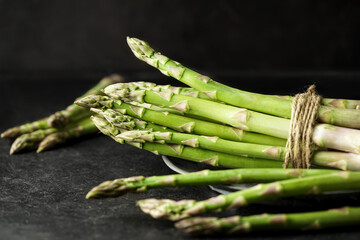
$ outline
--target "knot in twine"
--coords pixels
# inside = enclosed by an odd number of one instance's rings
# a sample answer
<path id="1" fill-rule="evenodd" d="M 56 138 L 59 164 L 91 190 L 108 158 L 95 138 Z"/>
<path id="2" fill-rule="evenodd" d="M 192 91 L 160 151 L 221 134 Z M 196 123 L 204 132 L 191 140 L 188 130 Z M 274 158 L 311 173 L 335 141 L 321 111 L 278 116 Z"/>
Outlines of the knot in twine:
<path id="1" fill-rule="evenodd" d="M 321 97 L 317 95 L 315 89 L 315 85 L 311 85 L 305 93 L 297 94 L 294 98 L 292 104 L 291 116 L 288 139 L 286 145 L 286 153 L 284 163 L 284 168 L 288 167 L 290 160 L 293 168 L 310 168 L 311 164 L 312 148 L 312 136 L 313 130 L 315 123 L 318 109 Z"/>

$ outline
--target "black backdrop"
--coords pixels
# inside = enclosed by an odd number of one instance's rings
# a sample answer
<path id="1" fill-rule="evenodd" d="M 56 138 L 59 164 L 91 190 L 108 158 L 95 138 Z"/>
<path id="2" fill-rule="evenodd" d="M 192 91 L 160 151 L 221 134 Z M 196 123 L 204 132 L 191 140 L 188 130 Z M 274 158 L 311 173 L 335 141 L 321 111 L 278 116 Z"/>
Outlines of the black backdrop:
<path id="1" fill-rule="evenodd" d="M 0 79 L 19 77 L 23 78 L 38 77 L 78 77 L 97 76 L 115 72 L 123 73 L 128 72 L 149 71 L 150 67 L 138 61 L 129 50 L 125 40 L 126 36 L 133 36 L 148 41 L 153 47 L 167 55 L 193 68 L 214 72 L 219 71 L 263 72 L 284 71 L 353 71 L 359 69 L 360 61 L 359 55 L 360 21 L 359 15 L 360 1 L 315 1 L 311 0 L 299 1 L 212 1 L 206 0 L 194 1 L 166 0 L 93 1 L 83 0 L 69 1 L 55 0 L 51 1 L 39 0 L 18 1 L 0 0 Z"/>
<path id="2" fill-rule="evenodd" d="M 316 1 L 312 0 L 296 1 L 228 1 L 130 0 L 126 1 L 104 0 L 100 1 L 80 0 L 0 0 L 0 132 L 13 126 L 38 119 L 64 108 L 105 75 L 116 72 L 123 74 L 130 80 L 150 80 L 165 84 L 180 84 L 175 80 L 166 77 L 146 64 L 136 59 L 126 45 L 125 36 L 134 36 L 147 41 L 156 49 L 175 60 L 200 71 L 223 83 L 256 92 L 274 94 L 295 94 L 315 82 L 319 93 L 325 96 L 360 99 L 357 83 L 360 79 L 359 39 L 360 25 L 360 1 Z M 78 139 L 52 150 L 39 154 L 31 152 L 9 156 L 10 141 L 0 138 L 0 239 L 189 239 L 166 221 L 155 221 L 141 212 L 135 205 L 135 201 L 143 198 L 204 199 L 217 195 L 206 187 L 167 189 L 146 193 L 142 195 L 130 195 L 119 198 L 93 201 L 83 199 L 87 191 L 104 180 L 139 175 L 149 176 L 174 173 L 162 161 L 160 156 L 125 145 L 120 145 L 100 134 L 91 137 Z M 351 205 L 358 206 L 360 193 L 352 195 L 293 200 L 262 205 L 236 210 L 236 214 L 257 214 L 265 212 L 289 212 L 318 210 Z M 357 227 L 306 233 L 281 233 L 252 235 L 245 239 L 359 239 L 360 231 Z"/>

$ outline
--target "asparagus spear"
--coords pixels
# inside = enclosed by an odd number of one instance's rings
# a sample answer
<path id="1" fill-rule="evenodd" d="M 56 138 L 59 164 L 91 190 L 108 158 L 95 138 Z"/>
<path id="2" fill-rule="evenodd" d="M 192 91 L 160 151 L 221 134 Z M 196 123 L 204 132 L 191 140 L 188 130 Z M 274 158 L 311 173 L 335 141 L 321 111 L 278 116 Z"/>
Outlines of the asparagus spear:
<path id="1" fill-rule="evenodd" d="M 126 114 L 149 122 L 168 127 L 175 130 L 183 132 L 195 133 L 201 135 L 218 136 L 224 139 L 253 143 L 278 146 L 285 146 L 286 142 L 284 139 L 243 131 L 240 129 L 234 128 L 224 125 L 200 120 L 166 112 L 160 112 L 140 107 L 133 106 L 124 102 L 112 99 L 106 96 L 94 95 L 90 95 L 76 101 L 76 104 L 84 107 L 93 108 L 101 108 L 124 109 L 126 110 Z"/>
<path id="2" fill-rule="evenodd" d="M 10 155 L 17 153 L 26 149 L 32 149 L 36 147 L 45 137 L 58 131 L 58 129 L 53 128 L 49 128 L 47 129 L 39 129 L 33 132 L 23 134 L 15 139 L 15 140 L 12 144 L 10 150 Z"/>
<path id="3" fill-rule="evenodd" d="M 48 125 L 55 128 L 60 128 L 64 127 L 67 123 L 79 120 L 79 119 L 83 118 L 83 115 L 86 114 L 90 116 L 88 109 L 84 108 L 81 107 L 73 103 L 73 104 L 69 105 L 65 110 L 59 111 L 49 116 L 50 117 L 46 120 L 48 121 Z M 95 94 L 101 94 L 101 90 L 105 87 L 112 84 L 122 82 L 124 82 L 123 78 L 119 75 L 115 74 L 112 75 L 104 78 L 97 84 L 80 97 L 84 97 L 88 95 Z"/>
<path id="4" fill-rule="evenodd" d="M 210 150 L 237 155 L 244 156 L 267 159 L 284 161 L 286 152 L 286 149 L 282 147 L 247 143 L 225 140 L 218 137 L 214 137 L 202 136 L 184 133 L 174 132 L 166 132 L 166 130 L 156 131 L 152 129 L 147 129 L 145 130 L 134 130 L 121 133 L 116 137 L 133 142 L 144 142 L 165 141 L 165 143 L 174 144 L 181 144 L 197 148 L 197 147 Z M 311 160 L 312 164 L 319 166 L 338 168 L 344 170 L 353 170 L 360 171 L 360 155 L 358 154 L 330 151 L 315 151 Z M 111 123 L 111 118 L 109 122 Z"/>
<path id="5" fill-rule="evenodd" d="M 106 181 L 95 187 L 86 195 L 86 198 L 113 197 L 120 196 L 132 192 L 144 192 L 151 189 L 157 188 L 190 186 L 220 184 L 258 183 L 271 182 L 281 180 L 296 178 L 300 178 L 336 172 L 336 170 L 314 169 L 295 169 L 291 170 L 285 169 L 263 169 L 240 169 L 218 170 L 206 170 L 185 174 L 184 175 L 178 174 L 159 176 L 146 177 L 142 176 L 137 176 L 133 177 L 116 179 L 111 181 Z"/>
<path id="6" fill-rule="evenodd" d="M 17 153 L 26 149 L 32 149 L 38 147 L 37 153 L 38 152 L 49 149 L 64 142 L 69 139 L 75 138 L 97 132 L 97 129 L 90 119 L 89 117 L 83 119 L 78 122 L 74 122 L 61 129 L 56 128 L 40 129 L 30 133 L 24 134 L 15 139 L 10 149 L 10 154 Z"/>
<path id="7" fill-rule="evenodd" d="M 342 99 L 324 98 L 321 99 L 321 104 L 323 104 L 325 106 L 333 107 L 337 108 L 348 109 L 354 109 L 358 110 L 360 107 L 360 100 Z M 293 97 L 289 96 L 278 96 L 278 97 L 287 99 L 292 101 L 293 99 Z"/>
<path id="8" fill-rule="evenodd" d="M 325 105 L 334 107 L 339 108 L 354 109 L 359 110 L 360 106 L 360 100 L 341 99 L 335 99 L 327 98 L 323 98 L 322 101 L 323 104 Z"/>
<path id="9" fill-rule="evenodd" d="M 155 83 L 147 82 L 136 82 L 134 83 L 126 83 L 127 87 L 131 87 L 135 90 L 142 89 L 149 89 L 157 91 L 166 92 L 173 92 L 173 93 L 187 96 L 196 97 L 208 100 L 217 101 L 212 93 L 206 91 L 202 92 L 194 89 L 193 88 L 177 87 L 169 85 L 156 85 Z M 321 104 L 327 106 L 339 108 L 354 109 L 359 109 L 360 105 L 360 100 L 341 99 L 325 98 L 321 98 Z M 289 96 L 284 96 L 274 95 L 277 97 L 293 101 L 293 97 Z M 114 90 L 120 90 L 124 87 L 120 86 L 116 86 L 119 84 L 113 84 L 112 86 Z"/>
<path id="10" fill-rule="evenodd" d="M 170 93 L 157 92 L 149 90 L 142 90 L 134 91 L 130 88 L 124 89 L 121 93 L 112 91 L 110 87 L 104 89 L 105 94 L 117 99 L 129 99 L 134 101 L 145 102 L 175 109 L 183 113 L 188 113 L 215 120 L 245 130 L 286 139 L 289 134 L 289 128 L 290 120 L 251 111 L 245 109 L 206 100 Z M 317 145 L 329 148 L 356 153 L 360 153 L 360 130 L 334 126 L 327 124 L 317 124 L 314 128 L 312 139 Z"/>
<path id="11" fill-rule="evenodd" d="M 205 213 L 217 211 L 222 211 L 255 203 L 268 200 L 273 200 L 285 197 L 313 194 L 317 194 L 336 191 L 356 190 L 360 189 L 360 172 L 340 172 L 309 177 L 298 179 L 283 180 L 265 184 L 259 184 L 253 187 L 240 191 L 224 195 L 220 195 L 203 201 L 187 200 L 176 201 L 168 199 L 146 199 L 138 201 L 138 204 L 143 211 L 155 218 L 165 218 L 171 220 L 178 220 Z"/>
<path id="12" fill-rule="evenodd" d="M 232 155 L 213 151 L 196 148 L 188 147 L 183 145 L 175 144 L 164 144 L 163 142 L 157 143 L 149 143 L 151 142 L 141 143 L 129 142 L 117 137 L 117 136 L 121 131 L 108 122 L 103 118 L 96 116 L 92 116 L 92 120 L 101 132 L 111 137 L 116 141 L 120 143 L 127 143 L 137 147 L 151 152 L 158 155 L 164 155 L 176 157 L 195 162 L 205 163 L 210 165 L 215 166 L 231 168 L 281 168 L 282 164 L 276 161 L 262 159 L 250 158 Z"/>
<path id="13" fill-rule="evenodd" d="M 90 108 L 91 111 L 96 113 L 100 116 L 104 118 L 115 127 L 121 130 L 132 130 L 137 129 L 141 130 L 148 129 L 155 130 L 153 131 L 175 132 L 175 131 L 166 127 L 157 125 L 152 123 L 140 120 L 127 115 L 123 115 L 127 112 L 126 111 L 125 109 L 104 109 Z"/>
<path id="14" fill-rule="evenodd" d="M 156 85 L 155 83 L 149 82 L 144 82 L 141 81 L 137 82 L 130 82 L 118 84 L 112 84 L 106 87 L 109 89 L 106 91 L 115 92 L 120 92 L 120 93 L 125 89 L 140 90 L 144 90 L 149 89 L 160 92 L 174 92 L 172 93 L 188 96 L 195 97 L 208 100 L 217 101 L 213 97 L 211 93 L 198 91 L 192 88 L 177 87 L 169 85 Z"/>
<path id="15" fill-rule="evenodd" d="M 303 231 L 337 227 L 355 225 L 359 225 L 360 221 L 360 207 L 343 207 L 341 208 L 333 209 L 322 211 L 300 213 L 280 214 L 265 214 L 249 216 L 235 216 L 223 218 L 209 217 L 196 217 L 180 221 L 175 224 L 176 228 L 181 230 L 190 235 L 206 235 L 219 233 L 228 235 L 231 234 L 241 234 L 249 232 L 264 231 L 295 230 L 299 230 Z"/>
<path id="16" fill-rule="evenodd" d="M 274 96 L 258 94 L 244 91 L 221 84 L 209 78 L 181 65 L 181 64 L 172 60 L 158 52 L 156 52 L 150 47 L 148 43 L 138 39 L 128 37 L 127 40 L 129 46 L 136 57 L 154 67 L 159 69 L 162 73 L 168 76 L 171 76 L 195 89 L 202 91 L 206 91 L 214 96 L 218 100 L 232 105 L 249 109 L 256 111 L 287 118 L 291 118 L 291 101 L 286 99 Z M 320 106 L 318 112 L 318 120 L 322 122 L 329 123 L 336 125 L 353 128 L 360 128 L 360 112 L 353 109 L 342 109 L 324 106 Z"/>
<path id="17" fill-rule="evenodd" d="M 47 136 L 41 141 L 37 151 L 39 153 L 43 151 L 47 150 L 63 143 L 70 139 L 77 138 L 87 135 L 95 133 L 98 131 L 97 127 L 93 124 L 90 118 L 89 116 L 89 118 L 85 118 L 79 122 L 75 124 L 72 124 L 71 127 L 68 127 L 61 131 L 53 133 Z"/>
<path id="18" fill-rule="evenodd" d="M 8 129 L 1 134 L 1 137 L 4 138 L 8 138 L 13 139 L 23 134 L 32 132 L 39 129 L 46 129 L 50 127 L 47 122 L 47 118 L 44 118 L 30 123 L 28 123 Z"/>

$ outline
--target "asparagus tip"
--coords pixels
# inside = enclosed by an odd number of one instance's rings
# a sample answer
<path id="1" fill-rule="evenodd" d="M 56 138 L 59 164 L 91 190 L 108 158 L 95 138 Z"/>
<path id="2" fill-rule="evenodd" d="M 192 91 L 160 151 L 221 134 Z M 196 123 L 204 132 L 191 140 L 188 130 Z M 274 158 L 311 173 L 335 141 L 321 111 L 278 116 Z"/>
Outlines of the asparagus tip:
<path id="1" fill-rule="evenodd" d="M 9 154 L 12 155 L 16 152 L 15 151 L 13 148 L 10 148 Z"/>
<path id="2" fill-rule="evenodd" d="M 14 128 L 12 128 L 8 129 L 2 133 L 1 134 L 1 138 L 14 138 L 18 137 L 19 133 L 19 132 L 16 127 Z"/>
<path id="3" fill-rule="evenodd" d="M 59 144 L 64 142 L 65 140 L 62 135 L 63 134 L 58 133 L 54 133 L 50 135 L 49 135 L 42 140 L 39 145 L 36 151 L 38 153 L 39 153 L 52 148 Z"/>
<path id="4" fill-rule="evenodd" d="M 217 220 L 219 220 L 215 217 L 192 217 L 194 218 L 190 218 L 179 221 L 180 222 L 175 223 L 175 227 L 179 230 L 180 230 L 189 235 L 196 235 L 211 234 L 215 233 L 219 230 L 221 226 Z"/>
<path id="5" fill-rule="evenodd" d="M 9 154 L 12 155 L 19 152 L 24 149 L 31 147 L 31 142 L 28 141 L 29 137 L 29 134 L 24 134 L 19 137 L 15 139 L 15 140 L 12 144 L 10 148 Z"/>
<path id="6" fill-rule="evenodd" d="M 150 198 L 152 199 L 148 199 L 138 200 L 137 204 L 143 212 L 148 214 L 157 219 L 159 218 L 163 218 L 168 219 L 174 221 L 189 217 L 189 215 L 188 214 L 184 212 L 184 209 L 190 208 L 196 202 L 193 200 L 186 200 L 176 201 L 168 199 L 158 199 Z"/>
<path id="7" fill-rule="evenodd" d="M 40 153 L 44 151 L 45 150 L 47 149 L 43 149 L 45 148 L 39 146 L 36 151 L 36 153 Z"/>
<path id="8" fill-rule="evenodd" d="M 95 197 L 94 192 L 90 191 L 86 194 L 85 199 L 95 198 L 93 197 Z"/>

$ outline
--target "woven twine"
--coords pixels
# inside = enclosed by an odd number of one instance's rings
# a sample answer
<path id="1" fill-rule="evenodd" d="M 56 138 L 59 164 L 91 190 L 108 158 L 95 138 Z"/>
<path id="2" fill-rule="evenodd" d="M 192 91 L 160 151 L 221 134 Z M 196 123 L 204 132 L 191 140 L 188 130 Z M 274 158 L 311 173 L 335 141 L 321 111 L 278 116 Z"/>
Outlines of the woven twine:
<path id="1" fill-rule="evenodd" d="M 286 153 L 284 163 L 284 168 L 288 168 L 290 161 L 293 168 L 310 168 L 311 164 L 312 148 L 312 137 L 313 129 L 315 124 L 317 112 L 319 105 L 321 97 L 317 95 L 315 89 L 315 85 L 311 85 L 305 93 L 297 94 L 294 98 L 292 104 L 292 108 L 289 132 L 289 136 L 286 145 Z"/>

